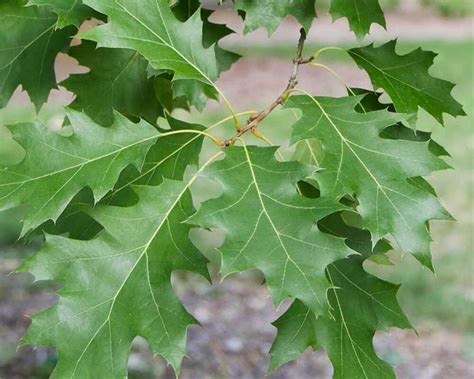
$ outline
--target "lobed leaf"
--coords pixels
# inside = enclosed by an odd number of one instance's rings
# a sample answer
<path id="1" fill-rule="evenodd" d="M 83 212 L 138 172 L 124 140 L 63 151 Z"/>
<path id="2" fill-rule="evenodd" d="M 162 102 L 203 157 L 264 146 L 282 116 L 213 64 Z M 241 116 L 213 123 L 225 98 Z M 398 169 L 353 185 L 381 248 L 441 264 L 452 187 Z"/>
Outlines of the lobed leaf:
<path id="1" fill-rule="evenodd" d="M 157 186 L 161 184 L 165 178 L 174 180 L 183 181 L 186 169 L 190 166 L 198 166 L 200 153 L 203 141 L 203 135 L 191 132 L 203 130 L 203 126 L 187 123 L 168 116 L 170 130 L 158 129 L 162 136 L 149 149 L 141 170 L 134 166 L 130 165 L 123 170 L 113 190 L 100 200 L 99 205 L 131 206 L 137 203 L 138 197 L 134 189 L 137 185 Z M 50 222 L 46 225 L 42 225 L 41 229 L 50 234 L 68 234 L 71 238 L 85 240 L 95 237 L 102 227 L 87 214 L 84 205 L 95 206 L 95 200 L 90 190 L 84 188 L 72 201 L 54 224 Z"/>
<path id="2" fill-rule="evenodd" d="M 263 26 L 270 35 L 276 30 L 283 18 L 290 15 L 294 16 L 308 32 L 314 19 L 316 17 L 315 4 L 315 0 L 281 0 L 277 1 L 269 0 L 234 0 L 235 6 L 238 10 L 245 12 L 245 24 L 244 33 L 251 32 Z"/>
<path id="3" fill-rule="evenodd" d="M 57 27 L 60 28 L 71 25 L 78 27 L 85 21 L 94 17 L 100 17 L 100 15 L 89 7 L 83 4 L 82 0 L 29 0 L 28 5 L 32 5 L 45 6 L 51 8 L 58 16 Z"/>
<path id="4" fill-rule="evenodd" d="M 214 46 L 215 48 L 218 70 L 220 72 L 228 70 L 235 61 L 239 59 L 240 55 L 221 48 L 217 43 L 223 38 L 235 32 L 224 24 L 217 24 L 210 21 L 209 19 L 212 14 L 212 10 L 201 8 L 201 4 L 199 0 L 180 0 L 172 9 L 173 12 L 177 19 L 184 22 L 193 16 L 198 11 L 200 11 L 203 22 L 203 46 L 207 48 Z"/>
<path id="5" fill-rule="evenodd" d="M 375 87 L 384 89 L 390 96 L 397 112 L 402 113 L 416 113 L 419 107 L 424 109 L 443 125 L 443 113 L 447 113 L 453 116 L 465 115 L 461 105 L 450 94 L 455 85 L 447 81 L 432 77 L 428 72 L 437 54 L 428 51 L 424 51 L 420 48 L 404 55 L 398 55 L 395 50 L 397 40 L 393 40 L 375 48 L 373 44 L 364 47 L 351 49 L 347 51 L 360 68 L 366 71 Z"/>
<path id="6" fill-rule="evenodd" d="M 354 256 L 337 262 L 329 266 L 327 272 L 328 278 L 334 288 L 330 290 L 329 299 L 332 311 L 332 317 L 323 316 L 317 318 L 310 309 L 297 300 L 291 306 L 274 324 L 279 331 L 270 352 L 270 370 L 273 370 L 290 360 L 296 359 L 309 347 L 316 349 L 320 346 L 326 350 L 334 368 L 333 379 L 371 378 L 395 378 L 392 368 L 385 362 L 379 358 L 374 349 L 372 341 L 377 330 L 385 330 L 391 327 L 412 328 L 396 299 L 399 286 L 381 280 L 365 272 L 362 266 L 363 258 Z"/>
<path id="7" fill-rule="evenodd" d="M 208 166 L 221 152 L 190 176 L 189 165 L 198 166 L 203 140 L 203 127 L 178 120 L 168 115 L 174 108 L 194 105 L 201 111 L 210 99 L 225 98 L 215 84 L 220 72 L 228 69 L 240 56 L 220 48 L 218 42 L 233 31 L 208 19 L 213 11 L 202 9 L 198 0 L 29 0 L 5 0 L 0 6 L 0 35 L 4 36 L 0 61 L 0 107 L 6 104 L 20 83 L 38 107 L 45 102 L 51 88 L 55 88 L 54 61 L 58 51 L 69 49 L 69 39 L 86 18 L 99 17 L 108 22 L 79 34 L 83 44 L 70 49 L 72 56 L 92 71 L 70 77 L 63 84 L 77 95 L 69 115 L 71 135 L 50 133 L 39 121 L 12 126 L 1 133 L 7 140 L 3 154 L 19 151 L 0 166 L 0 211 L 25 204 L 24 234 L 41 225 L 49 233 L 40 252 L 25 261 L 18 271 L 29 271 L 39 280 L 54 280 L 61 284 L 58 303 L 35 316 L 22 344 L 48 345 L 58 350 L 58 363 L 53 376 L 76 378 L 125 378 L 132 339 L 140 335 L 179 372 L 185 352 L 187 327 L 198 322 L 184 309 L 170 282 L 174 270 L 188 270 L 209 278 L 207 262 L 188 238 L 193 225 L 224 230 L 227 238 L 220 249 L 223 276 L 256 268 L 263 273 L 275 305 L 291 297 L 292 306 L 274 323 L 279 331 L 270 352 L 270 371 L 297 357 L 308 348 L 324 348 L 333 364 L 335 378 L 393 378 L 393 369 L 374 351 L 373 338 L 377 330 L 411 327 L 396 298 L 399 287 L 365 272 L 364 261 L 392 264 L 386 253 L 392 246 L 383 236 L 392 235 L 403 251 L 409 252 L 431 270 L 429 220 L 450 218 L 424 177 L 449 166 L 440 158 L 449 154 L 425 132 L 417 132 L 403 125 L 421 106 L 442 123 L 444 112 L 454 116 L 464 114 L 461 105 L 451 97 L 452 84 L 428 75 L 435 55 L 420 49 L 401 56 L 395 52 L 396 41 L 349 50 L 350 57 L 369 74 L 374 87 L 385 89 L 394 104 L 382 104 L 376 92 L 351 88 L 352 97 L 336 98 L 282 95 L 275 103 L 298 109 L 303 115 L 293 127 L 294 163 L 275 160 L 276 147 L 225 147 L 225 158 Z M 233 0 L 245 21 L 245 33 L 264 26 L 270 35 L 285 17 L 292 14 L 307 32 L 316 14 L 314 0 Z M 385 19 L 377 0 L 332 0 L 330 12 L 335 20 L 344 16 L 359 39 L 368 33 L 373 22 L 385 26 Z M 222 196 L 207 201 L 195 212 L 189 188 L 201 173 L 222 184 Z M 171 129 L 155 126 L 158 117 L 164 115 Z"/>
<path id="8" fill-rule="evenodd" d="M 327 268 L 327 276 L 333 287 L 330 291 L 329 298 L 331 309 L 331 316 L 316 317 L 304 304 L 297 300 L 289 308 L 274 324 L 278 331 L 270 352 L 270 362 L 269 369 L 273 370 L 287 362 L 298 358 L 310 346 L 314 351 L 320 347 L 325 349 L 334 367 L 334 378 L 344 379 L 361 378 L 393 378 L 394 374 L 389 365 L 377 356 L 372 343 L 375 332 L 393 327 L 411 328 L 410 323 L 401 309 L 396 298 L 399 286 L 382 280 L 366 272 L 363 268 L 363 261 L 378 256 L 383 256 L 391 247 L 386 241 L 380 241 L 373 249 L 368 232 L 346 224 L 340 212 L 329 216 L 320 222 L 320 229 L 335 235 L 347 238 L 346 243 L 362 256 L 352 256 L 334 263 Z"/>
<path id="9" fill-rule="evenodd" d="M 58 53 L 69 46 L 71 36 L 74 32 L 74 28 L 55 29 L 57 19 L 56 15 L 44 7 L 29 6 L 25 7 L 25 0 L 7 0 L 0 3 L 0 34 L 2 38 L 0 60 L 0 107 L 4 107 L 8 102 L 15 89 L 20 85 L 27 91 L 33 103 L 38 109 L 47 100 L 51 89 L 56 88 L 56 80 L 54 68 L 54 63 Z"/>
<path id="10" fill-rule="evenodd" d="M 383 130 L 380 136 L 384 138 L 398 140 L 404 140 L 422 142 L 428 142 L 428 147 L 430 151 L 438 157 L 451 155 L 442 146 L 431 138 L 432 134 L 433 133 L 411 129 L 405 126 L 401 123 L 392 125 Z M 396 112 L 395 108 L 393 104 L 382 103 L 380 100 L 382 93 L 364 89 L 356 88 L 350 88 L 351 95 L 362 95 L 363 97 L 355 109 L 362 113 L 373 111 L 386 109 L 392 112 Z"/>
<path id="11" fill-rule="evenodd" d="M 206 48 L 214 47 L 215 51 L 218 74 L 229 69 L 241 56 L 222 48 L 218 45 L 219 40 L 234 32 L 224 24 L 215 24 L 208 19 L 212 14 L 212 10 L 201 8 L 200 0 L 181 0 L 172 6 L 172 12 L 180 22 L 184 22 L 192 17 L 196 12 L 200 12 L 203 23 L 203 46 Z M 217 95 L 214 88 L 206 86 L 197 81 L 182 80 L 173 82 L 173 91 L 175 97 L 183 97 L 187 99 L 190 105 L 194 105 L 198 110 L 202 111 L 206 105 L 209 99 L 217 100 Z"/>
<path id="12" fill-rule="evenodd" d="M 102 200 L 107 204 L 118 204 L 130 197 L 130 191 L 132 191 L 133 185 L 139 185 L 156 186 L 162 183 L 164 178 L 181 181 L 184 177 L 186 169 L 190 166 L 198 167 L 203 140 L 203 135 L 191 131 L 201 131 L 204 129 L 201 125 L 188 123 L 168 116 L 168 121 L 170 126 L 170 130 L 158 129 L 162 133 L 176 133 L 159 139 L 149 150 L 142 168 L 139 171 L 136 167 L 130 166 L 124 170 L 114 189 Z"/>
<path id="13" fill-rule="evenodd" d="M 369 33 L 372 24 L 376 23 L 384 27 L 386 26 L 385 17 L 378 0 L 331 0 L 331 5 L 330 12 L 334 20 L 346 17 L 349 23 L 350 29 L 355 33 L 358 38 L 362 38 Z"/>
<path id="14" fill-rule="evenodd" d="M 222 256 L 221 274 L 225 275 L 256 268 L 263 272 L 271 295 L 277 306 L 286 298 L 293 297 L 300 299 L 316 314 L 324 314 L 327 310 L 326 294 L 329 284 L 324 275 L 325 266 L 352 253 L 339 238 L 320 232 L 315 223 L 326 216 L 343 208 L 343 206 L 329 199 L 307 199 L 297 194 L 295 185 L 298 181 L 313 173 L 314 168 L 295 162 L 279 162 L 273 157 L 277 148 L 247 147 L 232 147 L 227 149 L 225 158 L 210 166 L 204 174 L 223 185 L 223 196 L 203 203 L 199 211 L 188 221 L 205 228 L 218 228 L 226 232 L 226 241 L 220 249 Z"/>
<path id="15" fill-rule="evenodd" d="M 120 48 L 126 48 L 135 50 L 148 60 L 154 70 L 174 72 L 174 81 L 191 81 L 200 83 L 199 88 L 215 93 L 214 83 L 218 75 L 218 66 L 214 47 L 203 48 L 203 24 L 199 10 L 185 22 L 180 22 L 172 12 L 168 4 L 168 0 L 146 0 L 142 1 L 106 0 L 85 0 L 84 3 L 109 17 L 109 23 L 91 29 L 81 34 L 81 38 L 90 39 L 96 41 L 99 47 Z"/>
<path id="16" fill-rule="evenodd" d="M 181 182 L 166 180 L 158 187 L 134 187 L 140 200 L 132 207 L 99 206 L 89 212 L 90 216 L 104 227 L 104 231 L 95 239 L 88 241 L 77 241 L 61 237 L 47 236 L 45 245 L 42 250 L 23 264 L 20 270 L 30 272 L 39 280 L 55 280 L 62 284 L 58 304 L 33 317 L 33 322 L 21 343 L 54 346 L 58 351 L 58 363 L 54 373 L 55 377 L 82 378 L 102 377 L 107 378 L 123 378 L 127 376 L 127 365 L 132 341 L 137 335 L 145 338 L 150 344 L 154 352 L 163 356 L 178 373 L 185 349 L 187 327 L 197 322 L 186 311 L 175 294 L 171 284 L 171 273 L 175 270 L 189 270 L 208 277 L 206 261 L 189 240 L 188 234 L 191 227 L 182 223 L 193 211 L 192 202 L 188 188 L 197 176 L 193 176 L 188 182 Z"/>
<path id="17" fill-rule="evenodd" d="M 159 101 L 155 88 L 155 82 L 153 78 L 149 79 L 147 71 L 148 63 L 135 51 L 127 49 L 116 49 L 96 48 L 95 43 L 87 40 L 80 45 L 71 48 L 69 55 L 77 60 L 80 64 L 89 68 L 90 73 L 72 75 L 61 84 L 75 94 L 76 98 L 71 107 L 85 112 L 96 122 L 102 125 L 110 125 L 114 119 L 114 110 L 132 118 L 142 118 L 155 125 L 158 117 L 163 114 L 163 108 Z"/>
<path id="18" fill-rule="evenodd" d="M 406 116 L 382 110 L 365 113 L 355 111 L 362 97 L 329 98 L 323 97 L 296 96 L 289 99 L 285 106 L 298 109 L 303 113 L 301 118 L 293 127 L 292 144 L 305 139 L 316 138 L 321 142 L 325 155 L 319 166 L 325 169 L 315 174 L 321 187 L 322 196 L 328 196 L 338 199 L 347 194 L 355 194 L 360 204 L 358 209 L 364 221 L 364 227 L 370 230 L 374 244 L 388 233 L 392 234 L 403 251 L 413 253 L 422 264 L 432 269 L 430 250 L 430 236 L 426 224 L 430 219 L 449 219 L 449 215 L 432 193 L 410 183 L 408 179 L 428 175 L 433 171 L 449 168 L 447 164 L 429 151 L 428 142 L 417 142 L 402 140 L 392 140 L 383 138 L 379 135 L 389 127 L 405 119 Z"/>
<path id="19" fill-rule="evenodd" d="M 69 111 L 68 116 L 72 126 L 73 136 L 67 137 L 48 131 L 46 127 L 38 121 L 33 124 L 27 124 L 11 127 L 13 138 L 26 150 L 26 155 L 21 164 L 0 168 L 0 210 L 6 209 L 25 204 L 26 208 L 24 219 L 23 234 L 49 220 L 56 220 L 76 194 L 85 187 L 91 187 L 96 202 L 106 195 L 114 186 L 122 170 L 131 164 L 141 168 L 148 150 L 160 135 L 155 128 L 143 121 L 136 125 L 117 113 L 114 122 L 109 128 L 100 127 L 84 114 L 74 111 Z"/>

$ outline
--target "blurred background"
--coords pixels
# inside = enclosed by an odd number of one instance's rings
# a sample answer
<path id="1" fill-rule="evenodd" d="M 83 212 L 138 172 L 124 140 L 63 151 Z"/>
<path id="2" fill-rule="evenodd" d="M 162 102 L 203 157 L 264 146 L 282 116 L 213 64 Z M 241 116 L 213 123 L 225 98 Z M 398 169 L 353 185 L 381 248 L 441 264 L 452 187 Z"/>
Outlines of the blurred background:
<path id="1" fill-rule="evenodd" d="M 394 330 L 376 335 L 375 344 L 380 356 L 392 364 L 400 378 L 474 378 L 474 261 L 473 257 L 474 221 L 474 132 L 474 6 L 472 0 L 381 0 L 386 10 L 387 30 L 373 24 L 370 37 L 358 42 L 350 32 L 345 19 L 333 23 L 327 14 L 328 0 L 318 2 L 319 17 L 309 35 L 305 49 L 307 56 L 323 46 L 349 47 L 374 41 L 383 42 L 398 37 L 399 53 L 406 53 L 419 46 L 440 53 L 429 73 L 458 84 L 452 93 L 463 105 L 468 117 L 455 119 L 447 116 L 445 128 L 421 110 L 417 128 L 433 132 L 433 139 L 447 147 L 452 156 L 449 161 L 455 170 L 436 173 L 428 179 L 434 184 L 443 203 L 458 222 L 434 222 L 432 226 L 435 275 L 424 269 L 410 256 L 404 256 L 395 251 L 390 255 L 396 266 L 366 266 L 367 270 L 393 282 L 403 283 L 398 298 L 418 332 Z M 184 362 L 182 378 L 261 378 L 265 375 L 268 350 L 276 331 L 270 324 L 279 314 L 270 301 L 258 273 L 248 272 L 210 285 L 196 276 L 180 273 L 174 276 L 174 285 L 188 310 L 202 323 L 203 327 L 190 329 L 188 358 Z M 26 274 L 10 274 L 22 259 L 34 253 L 38 246 L 35 242 L 27 244 L 17 240 L 20 228 L 21 208 L 0 213 L 0 378 L 48 378 L 56 359 L 54 351 L 46 348 L 17 347 L 17 343 L 28 324 L 28 316 L 54 303 L 53 283 L 33 283 L 33 278 Z M 263 30 L 242 37 L 242 23 L 232 11 L 223 9 L 212 16 L 213 21 L 227 24 L 238 33 L 224 39 L 224 46 L 245 56 L 223 75 L 218 84 L 237 110 L 242 111 L 261 108 L 272 101 L 285 87 L 290 74 L 299 27 L 291 18 L 284 21 L 269 41 Z M 16 145 L 7 139 L 4 126 L 33 119 L 36 111 L 20 88 L 7 108 L 0 111 L 0 164 L 15 162 Z M 153 357 L 145 341 L 136 339 L 130 359 L 130 378 L 170 378 L 175 377 L 160 357 Z M 287 364 L 269 377 L 274 378 L 330 378 L 332 370 L 324 353 L 307 351 L 300 361 Z M 318 95 L 344 96 L 344 86 L 328 72 L 314 67 L 303 67 L 299 79 L 300 87 Z M 343 52 L 328 51 L 321 60 L 352 86 L 370 88 L 368 77 L 353 64 Z M 285 143 L 295 118 L 291 112 L 278 110 L 261 124 L 261 131 L 276 144 Z M 72 100 L 72 94 L 62 91 L 53 91 L 49 102 L 41 110 L 38 117 L 53 125 L 61 125 L 62 107 Z M 211 102 L 203 114 L 180 112 L 177 116 L 208 126 L 227 116 L 223 107 Z M 215 262 L 217 254 L 212 250 L 223 240 L 219 233 L 193 232 L 193 240 Z M 69 72 L 78 70 L 74 61 L 60 53 L 56 64 L 58 81 L 63 80 Z M 217 132 L 220 137 L 232 135 L 232 124 Z M 199 182 L 193 190 L 198 196 L 209 183 Z"/>

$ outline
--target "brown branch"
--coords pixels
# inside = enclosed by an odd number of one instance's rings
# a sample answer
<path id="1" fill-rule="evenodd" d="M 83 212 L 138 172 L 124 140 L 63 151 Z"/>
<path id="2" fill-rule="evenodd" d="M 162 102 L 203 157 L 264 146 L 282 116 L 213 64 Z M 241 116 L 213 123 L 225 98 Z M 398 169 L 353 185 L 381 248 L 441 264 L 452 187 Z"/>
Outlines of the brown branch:
<path id="1" fill-rule="evenodd" d="M 236 134 L 230 139 L 223 141 L 223 146 L 230 146 L 234 144 L 236 140 L 249 131 L 255 133 L 256 129 L 260 123 L 262 121 L 277 107 L 284 104 L 293 89 L 297 86 L 298 82 L 297 79 L 300 65 L 308 63 L 312 61 L 312 57 L 304 61 L 302 57 L 304 45 L 306 38 L 306 32 L 302 27 L 300 30 L 300 36 L 298 44 L 296 56 L 293 60 L 293 69 L 286 88 L 278 98 L 265 109 L 248 119 L 246 126 L 240 128 Z"/>

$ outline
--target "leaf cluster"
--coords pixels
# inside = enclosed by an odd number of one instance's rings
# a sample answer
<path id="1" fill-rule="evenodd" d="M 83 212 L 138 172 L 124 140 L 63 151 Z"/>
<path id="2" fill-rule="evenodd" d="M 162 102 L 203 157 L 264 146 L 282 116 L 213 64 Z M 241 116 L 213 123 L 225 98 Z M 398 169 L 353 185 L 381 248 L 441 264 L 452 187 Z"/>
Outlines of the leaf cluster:
<path id="1" fill-rule="evenodd" d="M 275 306 L 291 298 L 291 307 L 273 324 L 279 330 L 270 352 L 270 371 L 300 356 L 308 347 L 325 349 L 334 367 L 334 378 L 394 378 L 393 369 L 377 355 L 371 342 L 376 331 L 393 327 L 412 328 L 396 299 L 399 286 L 382 280 L 364 270 L 364 263 L 391 264 L 387 254 L 394 246 L 415 256 L 421 264 L 432 270 L 429 222 L 435 219 L 451 219 L 425 177 L 449 167 L 443 158 L 449 154 L 425 132 L 416 131 L 416 113 L 421 107 L 443 124 L 443 114 L 463 115 L 462 107 L 450 94 L 453 84 L 431 76 L 428 71 L 436 54 L 419 49 L 402 56 L 396 52 L 396 41 L 346 50 L 356 65 L 368 73 L 374 89 L 349 88 L 347 97 L 315 97 L 296 86 L 300 65 L 320 66 L 317 58 L 331 46 L 304 57 L 305 37 L 316 17 L 314 0 L 233 0 L 234 7 L 243 18 L 246 33 L 264 26 L 270 35 L 286 16 L 293 16 L 303 26 L 288 87 L 262 112 L 236 112 L 215 81 L 240 57 L 218 45 L 232 30 L 209 20 L 213 10 L 202 9 L 199 1 L 139 0 L 4 0 L 0 6 L 0 107 L 5 107 L 20 84 L 39 110 L 59 84 L 76 95 L 66 112 L 67 122 L 59 132 L 48 129 L 41 119 L 15 125 L 4 125 L 0 150 L 0 210 L 24 207 L 23 236 L 39 233 L 45 237 L 41 250 L 26 261 L 17 270 L 31 272 L 37 280 L 54 280 L 61 284 L 57 304 L 32 317 L 32 323 L 21 343 L 52 346 L 59 352 L 55 378 L 126 378 L 131 341 L 139 335 L 178 372 L 186 350 L 186 328 L 199 322 L 184 309 L 170 282 L 175 270 L 188 270 L 209 279 L 207 260 L 188 237 L 192 228 L 224 230 L 226 239 L 220 248 L 222 277 L 252 269 L 261 270 Z M 260 121 L 281 106 L 293 110 L 297 116 L 289 144 L 295 149 L 292 159 L 283 159 L 277 146 L 248 145 L 241 137 L 247 133 L 271 143 L 258 129 Z M 385 19 L 377 0 L 366 0 L 362 10 L 357 1 L 332 0 L 330 11 L 334 19 L 345 17 L 358 38 L 363 38 L 374 22 L 385 27 Z M 213 126 L 192 124 L 175 118 L 175 109 L 204 111 L 208 100 L 222 100 L 230 116 Z M 59 52 L 70 55 L 89 70 L 84 74 L 75 74 L 57 84 L 54 65 Z M 199 203 L 192 185 L 203 175 L 221 186 L 221 196 Z M 228 121 L 235 123 L 236 134 L 221 142 L 211 131 Z M 18 160 L 2 159 L 14 147 L 25 150 Z M 389 96 L 390 102 L 381 102 L 379 89 Z M 217 145 L 217 149 L 202 144 L 206 138 Z"/>

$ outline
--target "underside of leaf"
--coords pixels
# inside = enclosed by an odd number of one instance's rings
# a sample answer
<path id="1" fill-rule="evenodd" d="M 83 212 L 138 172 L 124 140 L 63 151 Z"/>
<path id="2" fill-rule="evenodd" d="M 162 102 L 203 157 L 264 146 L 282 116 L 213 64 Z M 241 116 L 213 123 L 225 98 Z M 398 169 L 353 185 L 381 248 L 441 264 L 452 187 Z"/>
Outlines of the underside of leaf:
<path id="1" fill-rule="evenodd" d="M 270 0 L 234 0 L 235 6 L 238 10 L 245 12 L 245 27 L 244 32 L 251 32 L 263 26 L 270 35 L 276 30 L 283 18 L 290 15 L 295 17 L 302 25 L 307 32 L 316 16 L 315 0 L 280 0 L 276 1 Z"/>
<path id="2" fill-rule="evenodd" d="M 74 32 L 74 28 L 68 27 L 61 30 L 56 30 L 57 16 L 47 8 L 34 6 L 25 7 L 25 1 L 19 0 L 7 0 L 0 3 L 0 34 L 1 38 L 0 71 L 0 107 L 4 107 L 8 102 L 15 89 L 20 85 L 27 91 L 32 101 L 38 109 L 46 102 L 51 89 L 57 88 L 54 67 L 55 60 L 58 53 L 69 46 L 70 39 Z"/>
<path id="3" fill-rule="evenodd" d="M 39 110 L 56 86 L 55 63 L 58 52 L 67 53 L 90 71 L 72 75 L 60 84 L 75 95 L 62 128 L 46 126 L 57 122 L 49 103 L 36 115 L 32 104 L 30 115 L 9 121 L 9 109 L 0 112 L 0 201 L 0 211 L 17 207 L 24 214 L 22 236 L 45 244 L 38 253 L 25 260 L 19 270 L 32 273 L 38 281 L 58 282 L 57 303 L 35 316 L 21 344 L 47 345 L 57 350 L 58 361 L 53 378 L 126 378 L 133 339 L 141 337 L 179 373 L 186 350 L 187 327 L 198 323 L 179 300 L 171 281 L 174 271 L 188 271 L 210 279 L 207 260 L 194 245 L 191 229 L 219 230 L 225 238 L 219 249 L 221 277 L 254 269 L 261 272 L 274 306 L 291 305 L 274 324 L 279 331 L 270 352 L 270 371 L 298 357 L 308 348 L 325 350 L 334 368 L 334 379 L 394 378 L 394 371 L 377 353 L 372 342 L 377 331 L 411 327 L 397 300 L 398 286 L 370 274 L 374 264 L 396 266 L 391 249 L 413 254 L 424 266 L 433 269 L 430 251 L 430 221 L 450 218 L 427 179 L 433 172 L 449 168 L 446 149 L 432 139 L 431 129 L 416 130 L 416 111 L 421 107 L 442 123 L 444 114 L 464 115 L 461 105 L 451 96 L 452 84 L 428 74 L 436 54 L 419 49 L 399 56 L 395 41 L 346 50 L 358 66 L 367 72 L 375 90 L 349 88 L 346 98 L 315 97 L 298 86 L 302 65 L 322 67 L 344 82 L 332 68 L 317 62 L 322 52 L 342 48 L 327 46 L 308 56 L 304 45 L 316 14 L 314 0 L 231 0 L 243 20 L 244 34 L 262 27 L 271 34 L 288 15 L 302 25 L 287 87 L 263 110 L 238 112 L 215 82 L 240 56 L 222 48 L 222 39 L 234 32 L 227 25 L 214 23 L 221 0 L 204 9 L 200 0 L 5 0 L 0 6 L 0 106 L 17 106 L 11 96 L 21 85 Z M 385 18 L 377 0 L 331 0 L 332 19 L 345 18 L 360 41 L 375 23 L 385 27 Z M 297 119 L 290 140 L 275 147 L 259 126 L 282 106 L 292 110 Z M 210 100 L 221 98 L 232 115 L 209 126 L 196 123 L 196 110 L 203 111 Z M 248 137 L 256 137 L 273 147 L 247 146 Z M 200 166 L 200 161 L 217 149 L 217 153 Z M 202 175 L 209 180 L 192 185 Z M 252 91 L 254 83 L 248 82 L 245 91 Z M 236 128 L 223 130 L 232 120 Z M 94 17 L 94 27 L 85 22 Z M 202 143 L 206 137 L 214 146 Z"/>
<path id="4" fill-rule="evenodd" d="M 386 242 L 382 241 L 372 250 L 370 234 L 357 228 L 346 225 L 340 214 L 335 214 L 321 221 L 320 228 L 330 233 L 347 238 L 347 244 L 359 252 L 362 256 L 353 256 L 331 264 L 327 269 L 326 275 L 334 288 L 329 291 L 329 300 L 331 307 L 331 316 L 316 317 L 309 308 L 297 300 L 290 307 L 274 324 L 278 331 L 277 336 L 270 351 L 270 361 L 269 370 L 272 371 L 289 361 L 298 358 L 309 346 L 314 350 L 322 347 L 327 353 L 334 367 L 334 378 L 342 379 L 363 378 L 394 378 L 393 370 L 387 363 L 380 359 L 374 350 L 373 339 L 375 332 L 395 327 L 409 329 L 411 325 L 400 307 L 396 298 L 399 286 L 381 280 L 365 271 L 362 265 L 364 260 L 380 252 L 385 252 L 391 248 Z"/>
<path id="5" fill-rule="evenodd" d="M 130 164 L 140 167 L 148 150 L 158 137 L 158 132 L 150 125 L 143 121 L 138 124 L 134 124 L 116 112 L 114 124 L 107 128 L 102 127 L 80 112 L 70 111 L 68 117 L 71 123 L 73 135 L 68 137 L 49 131 L 46 126 L 39 122 L 11 127 L 13 137 L 26 151 L 26 156 L 20 164 L 0 169 L 0 210 L 26 204 L 23 231 L 27 232 L 48 220 L 56 220 L 75 195 L 86 186 L 92 188 L 96 202 L 106 195 L 114 186 L 122 170 Z"/>
<path id="6" fill-rule="evenodd" d="M 332 0 L 331 5 L 330 12 L 334 20 L 345 17 L 348 21 L 351 30 L 360 38 L 362 38 L 369 33 L 371 24 L 376 23 L 384 27 L 386 26 L 385 19 L 382 9 L 380 7 L 378 0 Z"/>
<path id="7" fill-rule="evenodd" d="M 49 7 L 58 15 L 57 27 L 60 28 L 71 25 L 78 27 L 86 20 L 96 17 L 100 17 L 99 14 L 83 4 L 82 0 L 29 0 L 27 5 L 35 5 Z"/>
<path id="8" fill-rule="evenodd" d="M 74 378 L 105 377 L 126 377 L 129 350 L 133 340 L 137 335 L 146 338 L 156 354 L 162 355 L 178 373 L 181 361 L 185 354 L 186 331 L 188 326 L 197 323 L 184 309 L 171 286 L 171 274 L 173 270 L 189 270 L 207 276 L 206 261 L 187 238 L 190 228 L 182 223 L 193 211 L 191 198 L 188 189 L 194 178 L 186 182 L 166 181 L 158 187 L 135 187 L 140 200 L 135 206 L 126 208 L 107 206 L 99 206 L 89 214 L 106 229 L 95 239 L 88 241 L 77 241 L 61 237 L 49 236 L 42 250 L 24 263 L 20 270 L 29 271 L 39 280 L 55 280 L 62 284 L 59 302 L 51 308 L 33 317 L 33 323 L 22 343 L 48 345 L 58 348 L 59 362 L 54 376 Z"/>
<path id="9" fill-rule="evenodd" d="M 198 81 L 207 87 L 213 87 L 218 74 L 218 68 L 214 47 L 203 48 L 203 22 L 199 11 L 195 12 L 186 22 L 180 22 L 172 12 L 168 4 L 168 0 L 148 0 L 142 1 L 86 0 L 85 4 L 110 17 L 107 24 L 95 27 L 81 34 L 82 38 L 91 39 L 97 42 L 99 47 L 120 48 L 126 48 L 138 51 L 151 65 L 154 69 L 174 72 L 174 80 Z"/>
<path id="10" fill-rule="evenodd" d="M 364 221 L 364 225 L 372 234 L 374 244 L 381 238 L 388 234 L 392 234 L 404 251 L 412 253 L 426 266 L 432 269 L 430 250 L 430 236 L 426 224 L 430 219 L 449 219 L 449 215 L 443 208 L 433 194 L 409 183 L 410 178 L 428 175 L 434 171 L 448 168 L 447 164 L 430 152 L 427 142 L 385 139 L 379 136 L 385 129 L 403 120 L 405 116 L 383 110 L 364 113 L 357 112 L 356 108 L 362 98 L 357 96 L 342 98 L 313 98 L 306 96 L 290 97 L 286 107 L 299 109 L 302 113 L 302 117 L 293 127 L 292 143 L 311 138 L 321 141 L 324 152 L 324 158 L 320 163 L 321 171 L 315 175 L 321 186 L 322 195 L 338 199 L 347 194 L 355 194 L 359 202 L 358 209 Z"/>
<path id="11" fill-rule="evenodd" d="M 317 314 L 323 314 L 327 309 L 326 291 L 330 285 L 324 276 L 324 269 L 329 264 L 352 253 L 341 239 L 320 232 L 316 226 L 316 222 L 326 216 L 343 208 L 339 203 L 326 199 L 306 199 L 297 193 L 295 184 L 313 172 L 314 168 L 295 162 L 279 162 L 274 158 L 275 148 L 244 147 L 227 148 L 225 158 L 209 167 L 205 174 L 222 185 L 224 193 L 220 198 L 203 203 L 197 214 L 189 221 L 205 228 L 218 228 L 226 232 L 226 243 L 219 249 L 222 255 L 222 266 L 221 273 L 225 276 L 230 274 L 256 268 L 262 271 L 265 276 L 274 304 L 279 305 L 285 298 L 292 297 L 300 299 Z"/>
<path id="12" fill-rule="evenodd" d="M 384 89 L 390 96 L 398 113 L 416 113 L 419 107 L 423 108 L 441 123 L 443 123 L 443 113 L 447 113 L 453 116 L 465 115 L 461 105 L 451 95 L 454 84 L 431 76 L 428 72 L 437 54 L 429 51 L 424 51 L 420 48 L 404 55 L 398 55 L 395 50 L 397 40 L 393 40 L 377 47 L 372 44 L 366 47 L 350 49 L 348 53 L 360 67 L 366 71 L 375 87 Z"/>

